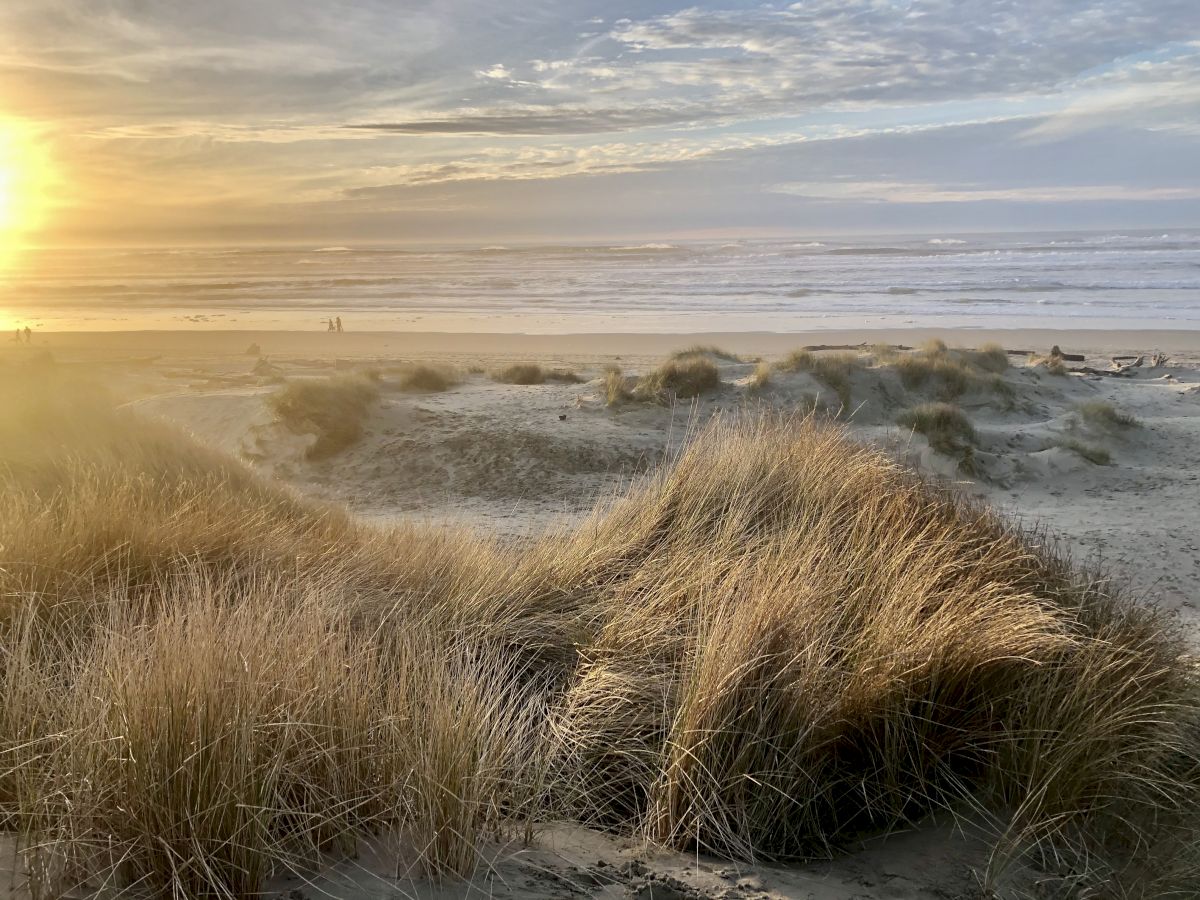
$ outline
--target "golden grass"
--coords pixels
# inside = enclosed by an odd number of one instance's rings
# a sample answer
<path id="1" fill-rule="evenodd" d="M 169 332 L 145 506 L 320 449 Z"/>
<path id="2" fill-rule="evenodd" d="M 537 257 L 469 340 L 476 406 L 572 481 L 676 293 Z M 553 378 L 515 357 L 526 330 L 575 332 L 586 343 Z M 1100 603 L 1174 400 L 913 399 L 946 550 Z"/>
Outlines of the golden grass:
<path id="1" fill-rule="evenodd" d="M 1111 452 L 1106 448 L 1098 444 L 1085 441 L 1079 438 L 1071 436 L 1063 436 L 1056 439 L 1052 445 L 1069 450 L 1085 460 L 1095 465 L 1110 465 L 1112 461 Z"/>
<path id="2" fill-rule="evenodd" d="M 560 368 L 545 368 L 537 364 L 529 363 L 522 363 L 508 366 L 503 369 L 493 372 L 492 377 L 497 382 L 520 385 L 538 385 L 550 380 L 565 383 L 579 383 L 583 380 L 577 373 L 572 370 Z"/>
<path id="3" fill-rule="evenodd" d="M 769 363 L 765 362 L 759 362 L 756 366 L 747 384 L 749 390 L 756 392 L 764 390 L 769 386 L 773 369 Z"/>
<path id="4" fill-rule="evenodd" d="M 399 390 L 406 392 L 444 392 L 460 384 L 462 380 L 458 372 L 450 366 L 423 364 L 417 364 L 399 371 L 396 384 Z"/>
<path id="5" fill-rule="evenodd" d="M 718 389 L 721 382 L 718 368 L 711 360 L 704 356 L 689 355 L 681 358 L 671 358 L 649 373 L 639 378 L 633 390 L 633 395 L 636 399 L 669 404 L 679 399 L 690 399 Z"/>
<path id="6" fill-rule="evenodd" d="M 269 398 L 269 404 L 281 421 L 295 432 L 315 434 L 316 440 L 307 453 L 312 458 L 328 457 L 357 443 L 362 437 L 363 427 L 371 406 L 379 397 L 378 381 L 369 374 L 356 373 L 335 375 L 324 378 L 308 378 L 291 381 Z"/>
<path id="7" fill-rule="evenodd" d="M 865 360 L 853 352 L 819 353 L 802 350 L 797 350 L 775 364 L 776 370 L 786 372 L 806 372 L 832 390 L 838 399 L 843 411 L 849 411 L 852 401 L 852 375 L 865 367 Z"/>
<path id="8" fill-rule="evenodd" d="M 696 344 L 674 351 L 669 358 L 673 360 L 682 360 L 690 357 L 705 356 L 728 362 L 740 362 L 741 358 L 737 355 L 714 345 L 704 345 Z"/>
<path id="9" fill-rule="evenodd" d="M 933 449 L 947 454 L 961 451 L 975 442 L 976 434 L 974 427 L 962 411 L 953 404 L 939 402 L 922 404 L 900 412 L 896 422 L 902 426 L 925 436 Z"/>
<path id="10" fill-rule="evenodd" d="M 633 398 L 628 380 L 619 367 L 610 367 L 605 370 L 603 378 L 603 388 L 606 406 L 611 407 L 618 406 Z"/>
<path id="11" fill-rule="evenodd" d="M 1137 427 L 1141 424 L 1136 417 L 1118 410 L 1112 403 L 1100 400 L 1094 400 L 1079 404 L 1077 410 L 1085 423 L 1096 427 L 1108 430 L 1124 430 Z"/>
<path id="12" fill-rule="evenodd" d="M 1034 847 L 1077 867 L 1070 877 L 1147 889 L 1146 873 L 1187 883 L 1197 804 L 1197 675 L 1170 620 L 1114 594 L 986 510 L 934 488 L 816 421 L 716 421 L 672 463 L 568 535 L 554 534 L 523 550 L 418 527 L 377 531 L 260 482 L 241 466 L 78 391 L 14 385 L 0 384 L 0 473 L 7 501 L 0 530 L 0 818 L 19 832 L 44 898 L 88 877 L 110 877 L 110 887 L 178 897 L 254 897 L 267 872 L 350 851 L 362 835 L 391 834 L 434 877 L 470 874 L 482 841 L 542 818 L 570 817 L 657 843 L 744 859 L 820 856 L 860 835 L 900 826 L 932 809 L 981 810 L 1002 824 L 1002 857 Z"/>

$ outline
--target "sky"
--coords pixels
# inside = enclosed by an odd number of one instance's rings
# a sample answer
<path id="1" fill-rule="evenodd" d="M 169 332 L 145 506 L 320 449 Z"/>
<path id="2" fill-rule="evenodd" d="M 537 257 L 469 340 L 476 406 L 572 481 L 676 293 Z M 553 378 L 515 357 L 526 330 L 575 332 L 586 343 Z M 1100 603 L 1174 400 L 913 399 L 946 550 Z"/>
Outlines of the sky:
<path id="1" fill-rule="evenodd" d="M 20 226 L 30 241 L 51 245 L 449 242 L 907 232 L 1200 226 L 1200 2 L 1193 0 L 807 0 L 792 4 L 485 0 L 2 0 L 0 15 L 0 193 L 24 192 Z"/>

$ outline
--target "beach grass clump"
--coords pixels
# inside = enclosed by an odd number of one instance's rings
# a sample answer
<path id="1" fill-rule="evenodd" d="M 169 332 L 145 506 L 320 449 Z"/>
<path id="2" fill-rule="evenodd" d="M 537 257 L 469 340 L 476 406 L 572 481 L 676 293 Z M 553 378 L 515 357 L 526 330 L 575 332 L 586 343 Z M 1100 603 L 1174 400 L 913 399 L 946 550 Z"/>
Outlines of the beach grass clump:
<path id="1" fill-rule="evenodd" d="M 565 368 L 548 368 L 532 363 L 520 363 L 507 366 L 492 373 L 493 380 L 502 383 L 518 385 L 539 385 L 549 381 L 574 384 L 582 383 L 583 379 L 578 373 L 573 370 Z"/>
<path id="2" fill-rule="evenodd" d="M 493 371 L 492 377 L 495 382 L 518 385 L 540 385 L 546 381 L 546 371 L 540 365 L 532 363 L 518 363 Z"/>
<path id="3" fill-rule="evenodd" d="M 708 357 L 692 355 L 677 359 L 670 359 L 637 380 L 632 392 L 635 399 L 660 403 L 671 403 L 677 400 L 694 398 L 713 391 L 720 387 L 720 375 L 717 367 Z"/>
<path id="4" fill-rule="evenodd" d="M 378 378 L 369 373 L 345 373 L 322 378 L 308 378 L 291 380 L 280 390 L 268 397 L 268 404 L 282 423 L 294 432 L 315 434 L 316 439 L 307 452 L 308 457 L 314 459 L 326 458 L 350 447 L 361 439 L 370 408 L 379 398 Z"/>
<path id="5" fill-rule="evenodd" d="M 849 410 L 852 400 L 852 376 L 865 367 L 864 359 L 854 353 L 848 352 L 826 353 L 801 350 L 796 350 L 775 364 L 775 369 L 784 372 L 805 372 L 832 390 L 837 397 L 843 410 Z"/>
<path id="6" fill-rule="evenodd" d="M 761 392 L 769 386 L 773 369 L 769 363 L 760 361 L 756 366 L 747 383 L 747 388 L 750 392 L 755 393 Z"/>
<path id="7" fill-rule="evenodd" d="M 1083 459 L 1095 465 L 1107 466 L 1112 463 L 1111 453 L 1107 448 L 1095 443 L 1091 443 L 1074 436 L 1065 435 L 1056 439 L 1052 445 L 1071 451 Z"/>
<path id="8" fill-rule="evenodd" d="M 816 419 L 716 419 L 664 467 L 597 511 L 577 530 L 514 546 L 416 525 L 381 530 L 296 498 L 180 434 L 80 391 L 0 382 L 0 479 L 7 501 L 0 519 L 0 820 L 15 833 L 45 897 L 90 880 L 155 896 L 247 898 L 263 893 L 267 874 L 352 856 L 358 840 L 395 834 L 418 873 L 441 879 L 471 875 L 488 843 L 552 819 L 599 825 L 631 840 L 741 860 L 806 859 L 945 810 L 975 809 L 998 827 L 996 864 L 1021 853 L 1058 860 L 1072 888 L 1167 890 L 1188 887 L 1200 806 L 1200 680 L 1175 622 L 1068 562 L 987 508 L 929 483 Z"/>
<path id="9" fill-rule="evenodd" d="M 961 352 L 965 359 L 977 370 L 993 374 L 1000 374 L 1008 370 L 1010 366 L 1008 353 L 1004 347 L 997 343 L 991 342 L 986 342 L 976 349 L 968 349 Z"/>
<path id="10" fill-rule="evenodd" d="M 630 385 L 630 382 L 619 367 L 613 366 L 605 369 L 602 381 L 602 386 L 606 407 L 616 407 L 634 398 Z"/>
<path id="11" fill-rule="evenodd" d="M 1077 410 L 1083 421 L 1092 426 L 1111 431 L 1119 431 L 1137 427 L 1141 424 L 1137 418 L 1119 410 L 1110 401 L 1094 400 L 1079 404 Z"/>
<path id="12" fill-rule="evenodd" d="M 397 381 L 397 388 L 404 392 L 445 392 L 461 383 L 461 376 L 452 367 L 439 365 L 419 364 L 400 371 Z"/>
<path id="13" fill-rule="evenodd" d="M 727 362 L 740 362 L 741 358 L 737 355 L 712 344 L 704 345 L 696 344 L 672 352 L 669 359 L 678 361 L 689 357 L 704 356 Z"/>
<path id="14" fill-rule="evenodd" d="M 970 392 L 987 392 L 998 393 L 1006 400 L 1011 399 L 1011 387 L 1001 376 L 1009 368 L 1008 353 L 997 344 L 984 344 L 980 349 L 951 349 L 941 340 L 935 339 L 927 342 L 916 351 L 896 355 L 888 365 L 894 367 L 905 387 L 911 390 L 929 390 L 939 400 L 952 401 Z"/>
<path id="15" fill-rule="evenodd" d="M 975 443 L 976 433 L 974 426 L 958 406 L 944 402 L 922 404 L 903 411 L 897 416 L 897 423 L 902 426 L 925 436 L 933 449 L 948 454 L 959 452 Z"/>

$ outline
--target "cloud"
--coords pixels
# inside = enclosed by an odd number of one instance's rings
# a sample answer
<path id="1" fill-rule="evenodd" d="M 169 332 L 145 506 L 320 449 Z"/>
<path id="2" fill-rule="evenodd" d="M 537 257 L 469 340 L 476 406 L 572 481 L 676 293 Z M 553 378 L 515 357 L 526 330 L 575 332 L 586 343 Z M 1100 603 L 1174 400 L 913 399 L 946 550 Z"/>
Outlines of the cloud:
<path id="1" fill-rule="evenodd" d="M 1066 203 L 1112 201 L 1171 201 L 1200 199 L 1200 185 L 1162 186 L 1082 185 L 997 187 L 981 185 L 948 185 L 877 181 L 851 181 L 827 183 L 805 182 L 780 183 L 772 187 L 770 191 L 816 201 L 910 204 L 1000 202 L 1043 203 Z"/>

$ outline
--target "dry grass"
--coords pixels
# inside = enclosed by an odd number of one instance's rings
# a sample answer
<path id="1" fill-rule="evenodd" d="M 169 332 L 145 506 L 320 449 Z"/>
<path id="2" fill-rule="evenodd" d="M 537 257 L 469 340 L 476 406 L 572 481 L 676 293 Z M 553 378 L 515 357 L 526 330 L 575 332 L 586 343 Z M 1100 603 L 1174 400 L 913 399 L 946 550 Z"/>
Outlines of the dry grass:
<path id="1" fill-rule="evenodd" d="M 1087 424 L 1106 430 L 1117 431 L 1138 427 L 1140 423 L 1137 418 L 1119 410 L 1110 402 L 1098 400 L 1081 403 L 1077 408 L 1078 413 Z"/>
<path id="2" fill-rule="evenodd" d="M 670 403 L 680 399 L 690 399 L 718 389 L 721 383 L 718 367 L 708 357 L 692 355 L 677 359 L 670 359 L 651 372 L 639 378 L 633 390 L 633 396 L 639 400 L 663 403 Z"/>
<path id="3" fill-rule="evenodd" d="M 940 402 L 923 404 L 904 411 L 897 417 L 897 423 L 902 426 L 925 436 L 933 449 L 946 454 L 960 452 L 975 443 L 976 433 L 970 421 L 956 405 Z"/>
<path id="4" fill-rule="evenodd" d="M 371 407 L 379 397 L 378 381 L 369 374 L 357 373 L 290 381 L 268 401 L 281 422 L 297 433 L 311 433 L 316 435 L 316 441 L 308 450 L 309 458 L 325 458 L 350 447 L 361 439 L 364 423 Z"/>
<path id="5" fill-rule="evenodd" d="M 444 392 L 462 383 L 461 376 L 452 367 L 439 365 L 419 364 L 400 370 L 397 380 L 398 389 L 405 392 Z"/>
<path id="6" fill-rule="evenodd" d="M 1062 436 L 1054 441 L 1054 446 L 1069 450 L 1094 465 L 1110 465 L 1112 461 L 1111 453 L 1108 449 L 1098 444 L 1087 442 L 1079 438 L 1071 436 Z"/>
<path id="7" fill-rule="evenodd" d="M 610 367 L 605 370 L 603 378 L 603 388 L 606 406 L 611 407 L 618 406 L 632 399 L 633 395 L 627 378 L 619 367 Z"/>
<path id="8" fill-rule="evenodd" d="M 956 399 L 971 391 L 1000 393 L 1005 399 L 1011 399 L 1012 389 L 1000 376 L 1009 368 L 1008 355 L 1003 348 L 995 344 L 986 344 L 978 349 L 950 349 L 939 339 L 927 343 L 917 351 L 897 355 L 889 364 L 894 366 L 906 388 L 913 390 L 930 390 L 938 400 L 948 401 Z"/>
<path id="9" fill-rule="evenodd" d="M 565 383 L 580 383 L 584 380 L 573 370 L 558 368 L 548 369 L 534 363 L 524 363 L 511 365 L 500 370 L 493 372 L 492 377 L 497 382 L 520 385 L 538 385 L 550 380 Z"/>
<path id="10" fill-rule="evenodd" d="M 798 349 L 776 363 L 775 369 L 785 372 L 806 372 L 832 390 L 837 397 L 843 411 L 849 411 L 852 401 L 852 378 L 854 373 L 865 368 L 865 359 L 852 352 L 818 353 Z"/>
<path id="11" fill-rule="evenodd" d="M 7 500 L 0 527 L 0 817 L 19 832 L 46 898 L 89 876 L 164 897 L 254 897 L 268 871 L 350 851 L 360 835 L 391 833 L 432 876 L 470 873 L 483 839 L 525 826 L 532 817 L 573 817 L 649 841 L 743 859 L 820 856 L 858 836 L 908 823 L 932 808 L 980 809 L 1002 824 L 1001 856 L 1033 848 L 1058 856 L 1072 878 L 1153 891 L 1146 874 L 1187 883 L 1197 798 L 1197 676 L 1170 621 L 1086 577 L 991 513 L 925 484 L 833 428 L 807 421 L 716 422 L 676 460 L 570 535 L 555 534 L 523 550 L 415 527 L 381 532 L 288 496 L 173 432 L 110 409 L 96 396 L 12 384 L 8 374 L 0 395 L 0 473 Z"/>
<path id="12" fill-rule="evenodd" d="M 773 369 L 771 365 L 765 362 L 759 362 L 756 366 L 747 384 L 748 391 L 756 392 L 760 392 L 764 390 L 769 386 Z"/>
<path id="13" fill-rule="evenodd" d="M 727 362 L 740 362 L 741 358 L 737 355 L 714 345 L 701 345 L 697 344 L 674 351 L 669 358 L 676 361 L 685 359 L 689 357 L 704 356 Z"/>

